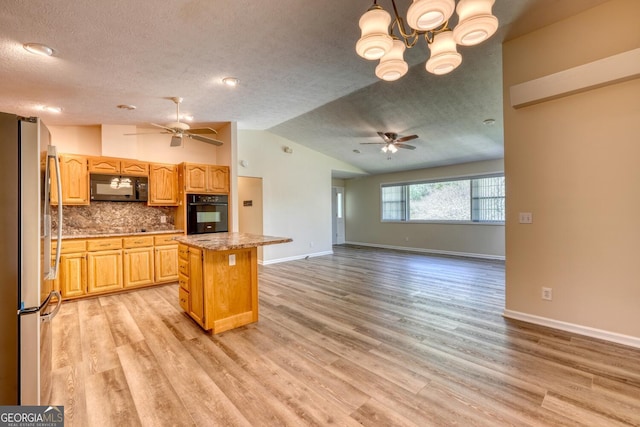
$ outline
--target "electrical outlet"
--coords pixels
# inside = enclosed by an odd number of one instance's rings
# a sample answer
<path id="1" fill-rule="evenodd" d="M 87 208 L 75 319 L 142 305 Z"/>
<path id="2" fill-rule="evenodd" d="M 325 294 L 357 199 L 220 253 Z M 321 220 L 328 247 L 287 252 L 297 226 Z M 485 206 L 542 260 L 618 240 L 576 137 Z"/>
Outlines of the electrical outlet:
<path id="1" fill-rule="evenodd" d="M 552 288 L 544 287 L 542 287 L 542 299 L 545 300 L 551 301 L 552 299 Z"/>
<path id="2" fill-rule="evenodd" d="M 160 223 L 164 223 L 163 224 L 167 222 L 167 216 L 163 215 L 161 216 L 160 217 Z"/>
<path id="3" fill-rule="evenodd" d="M 236 255 L 234 254 L 230 254 L 229 257 L 229 266 L 233 266 L 236 265 Z"/>
<path id="4" fill-rule="evenodd" d="M 314 242 L 312 241 L 309 242 L 309 247 L 312 248 L 314 247 Z"/>
<path id="5" fill-rule="evenodd" d="M 532 213 L 528 212 L 523 212 L 519 213 L 519 223 L 524 224 L 531 224 L 532 222 Z"/>

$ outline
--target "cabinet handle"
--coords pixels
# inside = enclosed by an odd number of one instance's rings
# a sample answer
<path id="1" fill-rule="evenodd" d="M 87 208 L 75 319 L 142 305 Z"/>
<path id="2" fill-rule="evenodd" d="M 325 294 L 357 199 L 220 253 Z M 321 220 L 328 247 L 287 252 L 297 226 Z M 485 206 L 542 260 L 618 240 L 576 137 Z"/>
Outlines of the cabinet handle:
<path id="1" fill-rule="evenodd" d="M 110 246 L 110 243 L 104 243 L 102 244 L 98 245 L 102 247 Z"/>

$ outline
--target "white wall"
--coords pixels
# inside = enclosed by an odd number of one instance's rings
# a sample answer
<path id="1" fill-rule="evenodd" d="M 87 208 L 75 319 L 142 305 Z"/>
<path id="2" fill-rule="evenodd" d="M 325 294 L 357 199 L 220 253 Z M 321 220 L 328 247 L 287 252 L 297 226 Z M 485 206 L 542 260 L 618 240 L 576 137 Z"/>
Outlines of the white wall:
<path id="1" fill-rule="evenodd" d="M 289 237 L 295 240 L 291 243 L 263 247 L 264 263 L 330 253 L 332 249 L 331 206 L 331 170 L 339 170 L 360 173 L 364 172 L 352 166 L 265 131 L 238 130 L 238 162 L 244 160 L 249 163 L 247 167 L 238 167 L 238 174 L 242 176 L 263 178 L 263 199 L 264 207 L 263 230 L 266 235 Z M 282 150 L 286 145 L 294 151 L 290 155 Z"/>
<path id="2" fill-rule="evenodd" d="M 462 164 L 451 166 L 377 175 L 353 179 L 345 180 L 346 186 L 345 204 L 346 212 L 346 242 L 352 243 L 447 254 L 484 257 L 502 259 L 505 254 L 505 225 L 485 224 L 448 224 L 426 223 L 382 223 L 381 218 L 380 185 L 384 183 L 405 182 L 434 179 L 438 179 L 503 172 L 504 168 L 502 160 L 487 161 Z"/>

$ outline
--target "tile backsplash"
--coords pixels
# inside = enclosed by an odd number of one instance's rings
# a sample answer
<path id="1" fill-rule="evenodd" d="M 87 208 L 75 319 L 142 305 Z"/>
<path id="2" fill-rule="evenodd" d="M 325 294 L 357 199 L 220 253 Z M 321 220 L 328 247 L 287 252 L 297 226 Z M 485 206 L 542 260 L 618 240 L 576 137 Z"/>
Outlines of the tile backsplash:
<path id="1" fill-rule="evenodd" d="M 176 229 L 174 219 L 176 208 L 172 207 L 156 207 L 148 206 L 144 203 L 126 202 L 100 202 L 96 201 L 87 206 L 63 206 L 63 235 L 77 235 L 119 233 L 130 233 L 144 231 L 160 231 Z M 54 230 L 57 226 L 57 206 L 52 206 L 52 219 Z M 162 223 L 162 216 L 166 217 L 166 223 Z"/>

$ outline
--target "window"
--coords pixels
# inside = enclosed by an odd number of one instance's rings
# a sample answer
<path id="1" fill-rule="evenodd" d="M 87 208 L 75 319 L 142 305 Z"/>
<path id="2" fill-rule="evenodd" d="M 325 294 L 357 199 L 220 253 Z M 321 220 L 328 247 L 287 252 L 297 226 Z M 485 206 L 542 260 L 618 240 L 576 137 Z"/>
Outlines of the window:
<path id="1" fill-rule="evenodd" d="M 456 222 L 504 222 L 505 214 L 505 180 L 503 175 L 436 181 L 381 185 L 381 199 L 382 221 L 410 221 L 421 222 L 437 221 Z"/>

